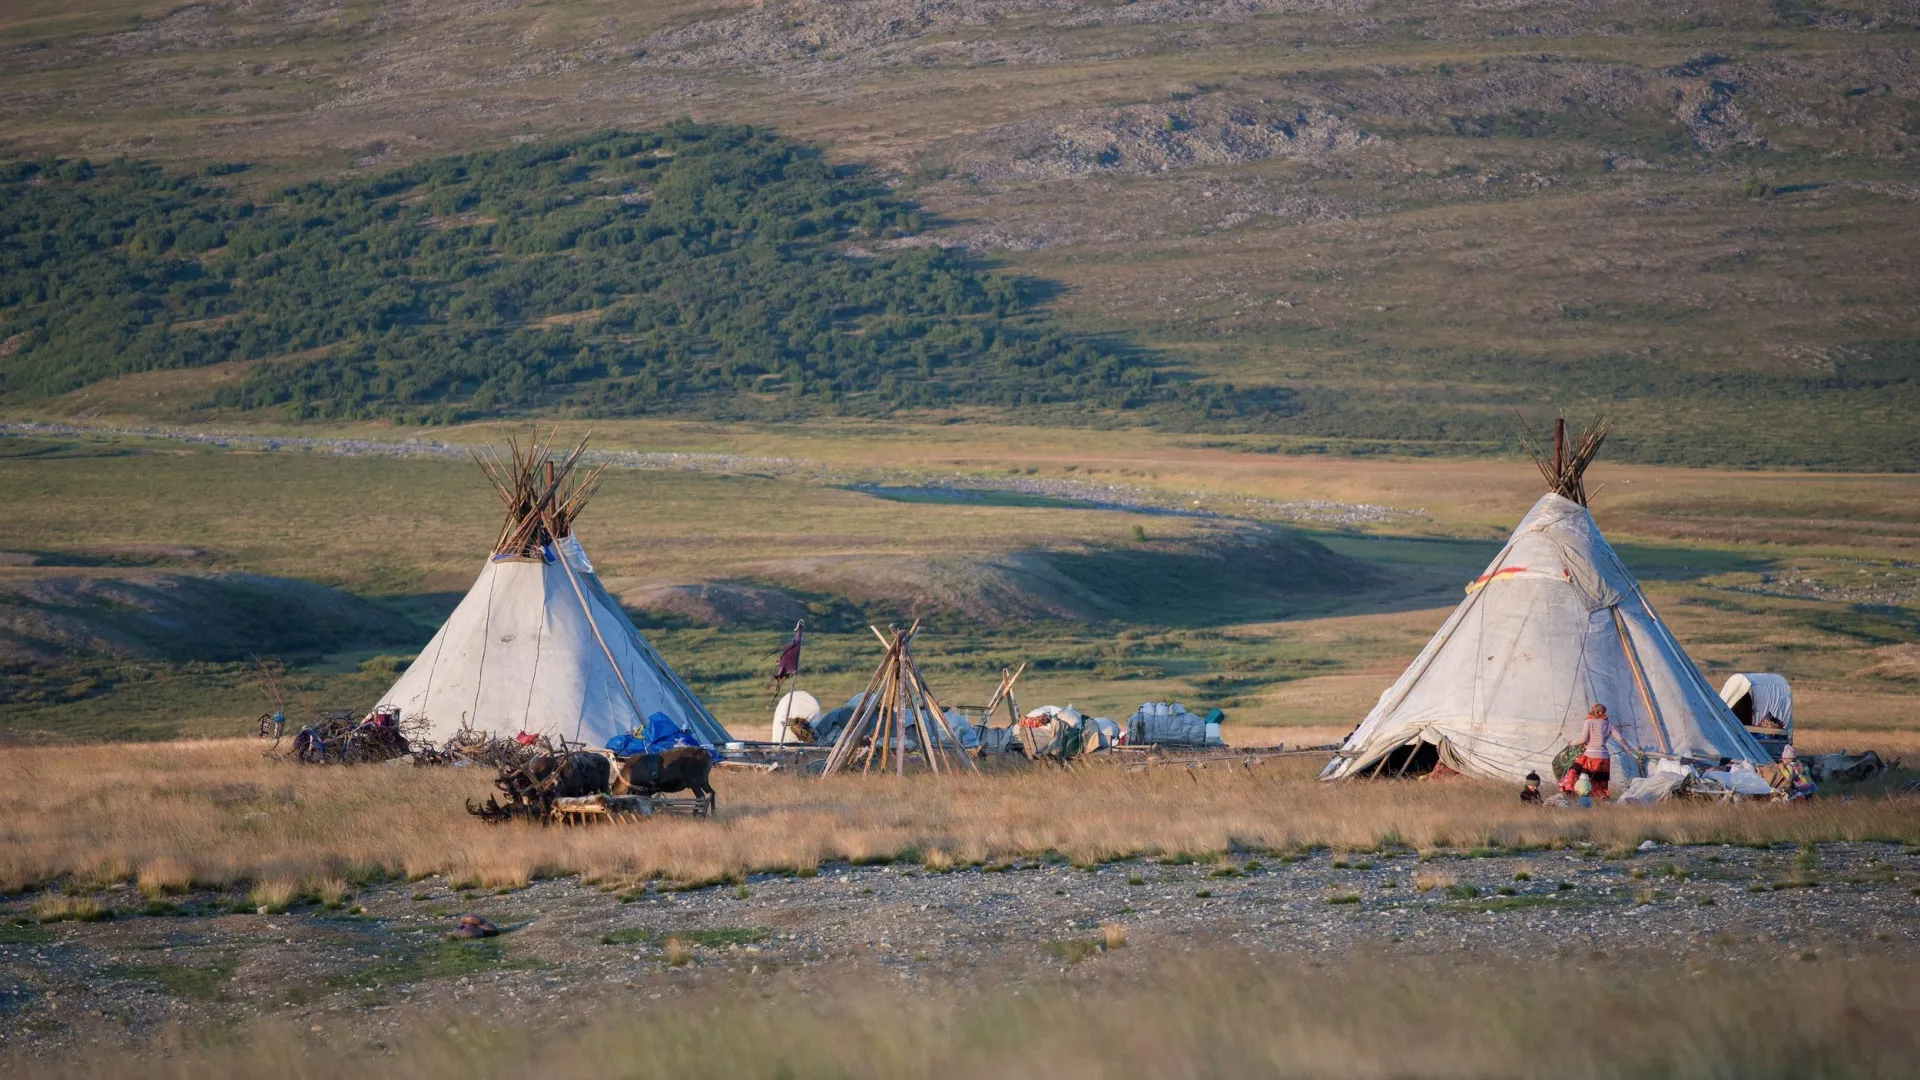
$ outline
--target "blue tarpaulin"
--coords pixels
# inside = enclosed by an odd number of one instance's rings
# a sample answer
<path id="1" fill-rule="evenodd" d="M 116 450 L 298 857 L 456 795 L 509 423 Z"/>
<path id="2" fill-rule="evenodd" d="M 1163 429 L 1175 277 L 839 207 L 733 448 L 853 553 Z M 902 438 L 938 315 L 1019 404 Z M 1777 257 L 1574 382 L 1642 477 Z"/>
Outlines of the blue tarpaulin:
<path id="1" fill-rule="evenodd" d="M 655 712 L 649 716 L 643 733 L 636 729 L 636 733 L 619 735 L 608 741 L 606 748 L 618 756 L 625 757 L 643 753 L 657 753 L 676 747 L 702 745 L 699 740 L 663 712 Z"/>

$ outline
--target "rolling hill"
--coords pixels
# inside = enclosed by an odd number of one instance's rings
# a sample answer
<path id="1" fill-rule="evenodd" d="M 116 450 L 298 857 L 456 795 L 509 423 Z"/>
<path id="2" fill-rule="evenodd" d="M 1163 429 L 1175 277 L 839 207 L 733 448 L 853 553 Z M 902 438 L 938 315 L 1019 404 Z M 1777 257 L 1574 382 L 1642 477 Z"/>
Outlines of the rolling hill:
<path id="1" fill-rule="evenodd" d="M 1013 297 L 929 321 L 929 349 L 954 358 L 939 378 L 893 344 L 864 359 L 859 317 L 830 332 L 822 370 L 792 377 L 780 349 L 812 357 L 822 346 L 774 322 L 750 349 L 642 322 L 662 358 L 636 377 L 595 368 L 594 319 L 648 309 L 571 295 L 561 304 L 502 302 L 501 324 L 457 339 L 427 317 L 455 291 L 398 272 L 354 306 L 397 305 L 395 338 L 343 328 L 324 357 L 303 348 L 210 367 L 192 404 L 426 419 L 514 411 L 686 411 L 740 418 L 916 410 L 989 420 L 1043 412 L 1079 423 L 1135 421 L 1236 434 L 1221 445 L 1279 452 L 1480 452 L 1511 447 L 1512 412 L 1607 408 L 1630 418 L 1610 450 L 1621 459 L 1711 465 L 1910 469 L 1920 460 L 1917 200 L 1920 192 L 1920 82 L 1911 3 L 1705 0 L 1682 11 L 1638 0 L 1464 6 L 1423 0 L 1069 2 L 1064 0 L 592 3 L 167 2 L 27 0 L 0 14 L 2 158 L 105 170 L 125 155 L 254 205 L 310 205 L 432 163 L 561 151 L 611 130 L 661 132 L 677 117 L 778 133 L 781 146 L 815 147 L 864 203 L 833 250 L 807 256 L 823 291 L 913 257 L 968 296 Z M 768 295 L 718 272 L 743 249 L 710 252 L 674 299 L 744 296 L 740 319 L 757 318 Z M 75 414 L 95 405 L 40 396 L 58 380 L 8 395 L 14 411 Z M 440 216 L 439 243 L 495 228 Z M 537 212 L 545 227 L 587 212 L 570 205 Z M 910 220 L 864 221 L 879 204 L 897 205 Z M 27 343 L 7 312 L 12 363 Z M 232 328 L 202 324 L 184 337 L 212 339 Z M 972 344 L 981 322 L 995 325 L 993 344 Z M 1025 358 L 1008 372 L 989 351 Z M 607 176 L 559 183 L 585 191 Z"/>

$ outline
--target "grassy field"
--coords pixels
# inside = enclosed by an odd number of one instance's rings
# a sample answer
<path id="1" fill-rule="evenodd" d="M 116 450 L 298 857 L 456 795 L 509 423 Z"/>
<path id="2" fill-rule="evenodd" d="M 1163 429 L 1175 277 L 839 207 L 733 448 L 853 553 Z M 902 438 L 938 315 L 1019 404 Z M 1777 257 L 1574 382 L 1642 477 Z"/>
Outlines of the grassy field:
<path id="1" fill-rule="evenodd" d="M 1648 839 L 1676 844 L 1870 840 L 1920 845 L 1920 824 L 1907 797 L 1882 798 L 1912 776 L 1910 769 L 1806 805 L 1681 802 L 1552 815 L 1519 803 L 1507 785 L 1474 782 L 1331 785 L 1314 781 L 1323 758 L 1286 758 L 1250 769 L 1232 762 L 1199 772 L 1177 767 L 1135 771 L 1093 762 L 1069 774 L 1022 770 L 949 780 L 724 774 L 718 822 L 665 818 L 638 828 L 494 828 L 463 812 L 463 800 L 493 793 L 483 770 L 391 768 L 309 769 L 262 757 L 255 742 L 233 740 L 74 749 L 6 748 L 0 754 L 9 782 L 0 803 L 0 889 L 16 891 L 60 882 L 74 893 L 130 881 L 156 896 L 175 888 L 266 889 L 289 895 L 317 892 L 330 882 L 444 875 L 456 888 L 518 888 L 534 878 L 581 874 L 602 881 L 719 882 L 756 872 L 807 871 L 833 861 L 906 861 L 938 870 L 1052 854 L 1082 864 L 1151 854 L 1211 858 L 1236 849 L 1285 852 L 1317 847 L 1364 851 L 1563 847 L 1586 841 L 1621 853 Z M 1920 753 L 1915 734 L 1875 732 L 1874 743 L 1891 755 Z M 1802 741 L 1823 751 L 1863 733 L 1839 731 Z M 1099 807 L 1098 813 L 1062 814 L 1062 806 Z"/>
<path id="2" fill-rule="evenodd" d="M 371 1062 L 396 1075 L 435 1077 L 599 1076 L 680 1077 L 699 1071 L 746 1078 L 800 1077 L 1255 1076 L 1528 1076 L 1550 1060 L 1559 1075 L 1584 1078 L 1646 1076 L 1895 1077 L 1919 1049 L 1905 1003 L 1917 989 L 1912 966 L 1888 961 L 1803 965 L 1773 993 L 1774 1009 L 1752 1009 L 1751 988 L 1777 979 L 1779 961 L 1637 956 L 1544 965 L 1453 955 L 1414 965 L 1373 958 L 1332 970 L 1319 963 L 1259 963 L 1220 947 L 1183 953 L 1147 952 L 1118 968 L 1067 975 L 997 970 L 976 986 L 937 987 L 905 999 L 882 972 L 843 971 L 828 979 L 764 978 L 665 1002 L 593 1002 L 583 1021 L 553 1007 L 520 1005 L 517 1024 L 496 1024 L 451 1008 L 404 1010 L 405 1034 L 376 1041 L 267 1023 L 218 1040 L 180 1032 L 152 1047 L 92 1049 L 69 1058 L 15 1060 L 10 1071 L 22 1077 L 280 1075 L 320 1078 L 363 1076 Z M 1572 1015 L 1633 1036 L 1605 1054 L 1569 1054 L 1564 1029 Z"/>
<path id="3" fill-rule="evenodd" d="M 1119 717 L 1160 696 L 1227 709 L 1235 726 L 1351 725 L 1419 647 L 1536 493 L 1530 469 L 1512 461 L 1366 461 L 1239 453 L 1140 431 L 1087 445 L 1068 431 L 855 425 L 797 433 L 683 424 L 603 424 L 603 446 L 694 453 L 673 468 L 614 469 L 580 529 L 603 577 L 725 721 L 750 734 L 765 722 L 764 663 L 800 609 L 814 626 L 804 684 L 828 701 L 857 691 L 876 660 L 865 620 L 928 617 L 920 657 L 943 698 L 984 700 L 1002 666 L 1030 661 L 1021 702 L 1069 704 Z M 168 653 L 65 639 L 52 658 L 10 662 L 0 723 L 17 739 L 234 735 L 267 704 L 249 674 L 248 651 L 286 659 L 294 707 L 365 707 L 471 582 L 497 513 L 475 469 L 455 456 L 406 457 L 211 446 L 149 437 L 74 436 L 0 439 L 0 480 L 23 510 L 0 523 L 13 640 L 51 649 L 48 626 L 76 611 L 33 598 L 56 583 L 106 584 L 241 574 L 326 586 L 389 617 L 379 638 L 346 642 L 306 634 L 309 598 L 290 592 L 281 630 L 240 647 L 210 631 Z M 1915 727 L 1914 481 L 1902 476 L 1726 473 L 1602 464 L 1595 514 L 1712 681 L 1736 670 L 1781 670 L 1797 683 L 1804 724 L 1862 729 Z M 1136 499 L 1142 507 L 1211 511 L 1211 517 L 1096 509 L 1066 498 L 897 500 L 884 487 L 1016 482 Z M 705 584 L 740 589 L 790 605 L 738 617 L 663 607 L 662 592 Z M 485 426 L 451 435 L 476 442 L 503 434 Z M 88 608 L 93 633 L 113 622 Z M 1335 523 L 1358 506 L 1381 512 Z"/>

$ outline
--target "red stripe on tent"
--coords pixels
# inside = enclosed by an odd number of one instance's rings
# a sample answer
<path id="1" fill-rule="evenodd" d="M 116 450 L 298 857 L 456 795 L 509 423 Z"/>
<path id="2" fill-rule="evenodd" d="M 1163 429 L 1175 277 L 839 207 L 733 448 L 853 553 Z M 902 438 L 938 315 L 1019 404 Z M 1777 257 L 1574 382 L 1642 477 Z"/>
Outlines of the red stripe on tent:
<path id="1" fill-rule="evenodd" d="M 1466 587 L 1465 591 L 1469 594 L 1484 586 L 1489 581 L 1500 577 L 1517 575 L 1526 572 L 1528 568 L 1523 566 L 1507 566 L 1478 577 Z"/>

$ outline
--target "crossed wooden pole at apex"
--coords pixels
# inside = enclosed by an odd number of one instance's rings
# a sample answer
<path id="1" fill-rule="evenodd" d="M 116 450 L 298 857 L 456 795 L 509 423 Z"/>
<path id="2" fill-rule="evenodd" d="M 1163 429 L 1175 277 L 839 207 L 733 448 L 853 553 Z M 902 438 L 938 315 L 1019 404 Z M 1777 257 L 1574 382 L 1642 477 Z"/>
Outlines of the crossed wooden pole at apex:
<path id="1" fill-rule="evenodd" d="M 869 626 L 886 651 L 860 700 L 859 705 L 833 746 L 822 774 L 831 775 L 857 767 L 863 775 L 871 773 L 877 765 L 883 775 L 891 766 L 896 775 L 906 775 L 910 738 L 916 741 L 919 756 L 934 775 L 958 771 L 960 765 L 975 773 L 979 768 L 966 752 L 944 716 L 945 711 L 918 672 L 909 649 L 921 625 L 918 619 L 904 632 L 889 624 L 886 633 Z"/>

